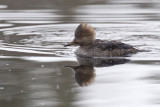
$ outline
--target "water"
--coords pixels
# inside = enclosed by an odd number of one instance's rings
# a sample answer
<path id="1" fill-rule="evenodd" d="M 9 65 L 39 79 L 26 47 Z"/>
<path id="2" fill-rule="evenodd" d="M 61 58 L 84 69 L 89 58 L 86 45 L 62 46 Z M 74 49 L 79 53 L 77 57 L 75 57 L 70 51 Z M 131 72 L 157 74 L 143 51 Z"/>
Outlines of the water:
<path id="1" fill-rule="evenodd" d="M 26 0 L 5 0 L 0 2 L 0 107 L 71 107 L 78 107 L 82 106 L 87 107 L 107 107 L 105 106 L 116 107 L 126 106 L 133 107 L 159 107 L 160 102 L 159 98 L 160 80 L 160 42 L 159 44 L 160 38 L 160 1 L 158 0 L 117 0 L 75 0 Z M 147 50 L 147 52 L 141 52 L 130 57 L 112 58 L 77 58 L 74 54 L 75 47 L 64 47 L 65 43 L 70 42 L 73 38 L 75 28 L 82 22 L 87 22 L 96 28 L 96 36 L 101 39 L 116 40 L 133 45 L 137 48 Z"/>

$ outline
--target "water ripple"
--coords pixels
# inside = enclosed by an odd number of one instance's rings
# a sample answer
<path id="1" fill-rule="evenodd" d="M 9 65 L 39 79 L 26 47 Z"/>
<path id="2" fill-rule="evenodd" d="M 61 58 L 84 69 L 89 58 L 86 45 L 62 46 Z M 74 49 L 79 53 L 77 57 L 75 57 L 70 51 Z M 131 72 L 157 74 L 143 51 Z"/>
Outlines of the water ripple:
<path id="1" fill-rule="evenodd" d="M 64 48 L 63 46 L 66 42 L 70 42 L 73 38 L 74 34 L 74 31 L 77 25 L 78 24 L 59 24 L 57 25 L 47 25 L 35 26 L 23 27 L 19 27 L 4 29 L 1 30 L 1 34 L 2 34 L 0 38 L 1 42 L 0 43 L 1 47 L 0 47 L 2 56 L 3 55 L 11 55 L 12 57 L 12 52 L 17 52 L 18 55 L 28 55 L 23 53 L 29 53 L 29 55 L 31 55 L 35 56 L 35 54 L 39 56 L 39 55 L 60 56 L 74 56 L 73 52 L 75 49 L 75 47 Z M 141 54 L 143 53 L 141 53 L 137 55 L 143 56 L 157 56 L 159 53 L 159 39 L 160 41 L 159 31 L 155 30 L 155 28 L 158 29 L 157 25 L 152 26 L 145 24 L 120 24 L 122 25 L 116 24 L 113 25 L 109 24 L 93 24 L 91 25 L 95 27 L 96 31 L 97 38 L 111 40 L 118 40 L 135 46 L 140 49 L 143 49 L 151 51 L 142 55 Z M 7 54 L 7 52 L 9 53 L 11 54 Z M 155 42 L 150 42 L 153 41 Z"/>

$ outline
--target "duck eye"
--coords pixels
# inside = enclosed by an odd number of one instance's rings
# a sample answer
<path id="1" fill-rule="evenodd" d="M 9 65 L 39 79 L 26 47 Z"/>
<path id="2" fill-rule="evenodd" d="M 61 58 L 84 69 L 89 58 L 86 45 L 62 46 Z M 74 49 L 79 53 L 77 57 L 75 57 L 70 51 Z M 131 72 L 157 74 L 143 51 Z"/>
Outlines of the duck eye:
<path id="1" fill-rule="evenodd" d="M 78 42 L 74 42 L 76 44 L 80 44 Z"/>
<path id="2" fill-rule="evenodd" d="M 76 35 L 76 38 L 79 38 L 81 34 L 79 31 Z"/>

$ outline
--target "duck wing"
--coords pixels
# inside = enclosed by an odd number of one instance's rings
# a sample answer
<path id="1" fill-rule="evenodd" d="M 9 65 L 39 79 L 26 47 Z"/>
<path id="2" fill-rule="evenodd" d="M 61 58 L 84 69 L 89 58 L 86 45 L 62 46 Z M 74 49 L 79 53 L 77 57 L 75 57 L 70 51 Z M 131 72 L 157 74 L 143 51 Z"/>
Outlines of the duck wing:
<path id="1" fill-rule="evenodd" d="M 97 40 L 95 43 L 95 45 L 96 47 L 101 49 L 102 51 L 107 50 L 121 49 L 131 49 L 134 47 L 132 46 L 121 42 L 115 41 L 107 41 Z"/>

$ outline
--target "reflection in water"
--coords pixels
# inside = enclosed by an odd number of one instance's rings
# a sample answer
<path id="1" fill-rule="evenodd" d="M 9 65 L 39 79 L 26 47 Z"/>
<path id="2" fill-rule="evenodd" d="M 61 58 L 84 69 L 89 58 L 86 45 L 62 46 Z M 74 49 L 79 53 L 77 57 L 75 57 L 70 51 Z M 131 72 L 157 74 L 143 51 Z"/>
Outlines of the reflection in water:
<path id="1" fill-rule="evenodd" d="M 101 107 L 106 107 L 103 105 L 111 105 L 111 107 L 114 107 L 114 105 L 125 105 L 129 106 L 133 104 L 142 105 L 150 103 L 150 99 L 154 100 L 153 99 L 153 91 L 159 93 L 159 76 L 157 73 L 160 69 L 159 64 L 160 60 L 155 60 L 150 62 L 150 60 L 142 60 L 130 61 L 126 59 L 113 58 L 77 58 L 79 65 L 77 66 L 68 66 L 76 69 L 77 71 L 74 70 L 75 74 L 69 69 L 63 66 L 66 65 L 76 65 L 77 63 L 75 57 L 65 59 L 64 57 L 37 57 L 33 57 L 15 58 L 11 58 L 0 58 L 0 107 L 28 107 L 28 105 L 31 107 L 69 107 L 79 107 L 82 105 L 90 107 L 99 107 L 101 104 Z M 79 86 L 89 86 L 89 87 L 82 88 Z M 79 85 L 78 86 L 74 79 L 75 78 Z M 94 77 L 96 72 L 96 78 Z M 89 85 L 94 82 L 93 85 Z M 153 83 L 148 83 L 148 81 Z M 154 85 L 156 87 L 151 87 Z M 146 79 L 142 79 L 146 77 Z"/>
<path id="2" fill-rule="evenodd" d="M 91 65 L 81 65 L 77 66 L 66 66 L 72 68 L 75 73 L 75 79 L 77 83 L 81 86 L 87 86 L 91 84 L 94 80 L 95 76 L 95 71 L 93 66 Z"/>
<path id="3" fill-rule="evenodd" d="M 77 58 L 79 65 L 77 66 L 65 66 L 71 68 L 75 73 L 75 79 L 77 83 L 81 86 L 87 86 L 91 84 L 94 80 L 95 76 L 96 76 L 94 67 L 107 67 L 119 64 L 123 64 L 129 62 L 129 59 L 121 58 L 83 58 L 79 57 Z"/>

